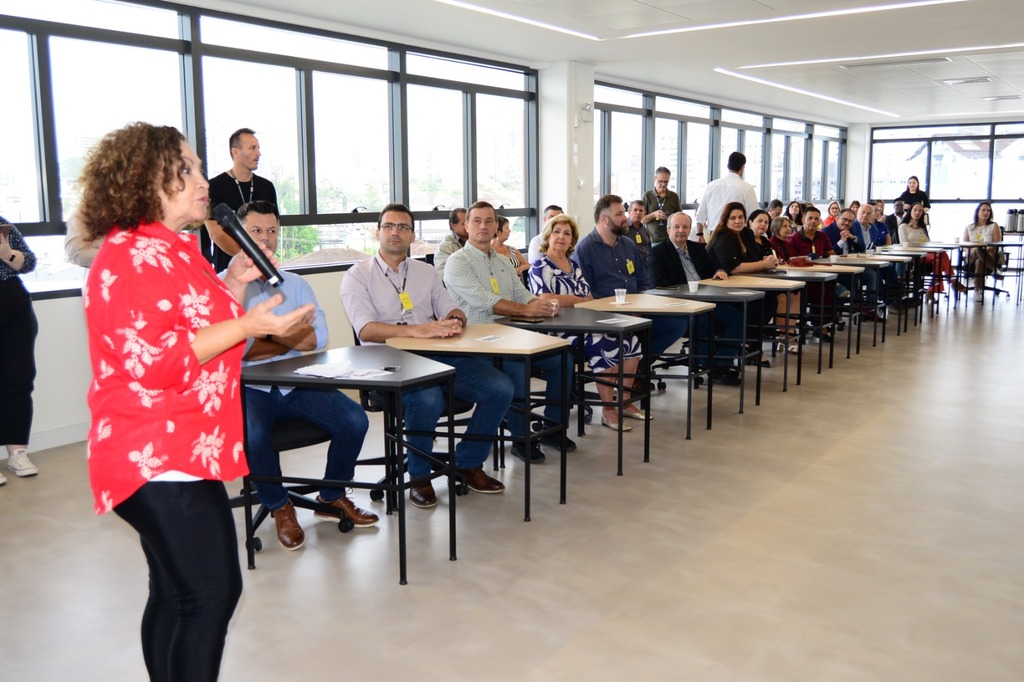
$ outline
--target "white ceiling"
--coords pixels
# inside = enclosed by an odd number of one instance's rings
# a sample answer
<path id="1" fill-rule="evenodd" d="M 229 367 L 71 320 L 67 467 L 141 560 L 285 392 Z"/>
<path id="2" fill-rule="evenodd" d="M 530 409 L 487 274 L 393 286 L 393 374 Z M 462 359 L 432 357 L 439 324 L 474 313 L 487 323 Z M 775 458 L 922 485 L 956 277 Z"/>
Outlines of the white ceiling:
<path id="1" fill-rule="evenodd" d="M 967 0 L 945 4 L 631 38 L 633 34 L 741 21 L 760 21 L 790 16 L 907 4 L 908 0 L 511 0 L 461 0 L 470 4 L 591 35 L 599 40 L 578 37 L 430 0 L 289 0 L 283 12 L 281 0 L 185 0 L 189 4 L 511 62 L 539 68 L 555 62 L 578 61 L 593 65 L 598 79 L 774 114 L 843 125 L 959 122 L 965 120 L 1024 119 L 1024 0 Z M 843 100 L 848 106 L 715 72 L 716 68 Z M 989 82 L 952 86 L 941 81 L 984 76 Z M 935 57 L 950 59 L 939 64 L 883 65 Z M 836 63 L 770 66 L 766 64 L 830 59 Z M 982 97 L 1010 95 L 1023 99 L 987 103 Z M 935 50 L 931 55 L 898 57 L 892 55 Z"/>

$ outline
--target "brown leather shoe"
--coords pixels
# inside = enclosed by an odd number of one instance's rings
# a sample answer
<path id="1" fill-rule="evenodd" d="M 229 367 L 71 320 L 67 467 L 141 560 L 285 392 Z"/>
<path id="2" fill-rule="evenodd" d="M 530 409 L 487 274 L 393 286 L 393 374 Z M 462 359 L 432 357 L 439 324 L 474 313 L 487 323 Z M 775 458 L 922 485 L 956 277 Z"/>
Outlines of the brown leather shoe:
<path id="1" fill-rule="evenodd" d="M 376 514 L 364 510 L 358 507 L 344 495 L 330 502 L 324 501 L 319 494 L 315 500 L 319 503 L 329 505 L 339 510 L 338 514 L 332 514 L 328 512 L 319 510 L 314 512 L 314 517 L 320 520 L 335 521 L 342 515 L 351 520 L 355 527 L 370 527 L 378 524 L 379 518 Z"/>
<path id="2" fill-rule="evenodd" d="M 491 477 L 485 473 L 482 467 L 468 469 L 456 469 L 457 473 L 464 478 L 468 487 L 475 492 L 486 494 L 504 493 L 505 487 L 502 482 Z"/>
<path id="3" fill-rule="evenodd" d="M 437 506 L 437 498 L 431 482 L 428 482 L 423 485 L 410 490 L 409 498 L 411 505 L 421 508 L 431 508 Z"/>
<path id="4" fill-rule="evenodd" d="M 289 499 L 284 506 L 271 512 L 275 521 L 277 538 L 281 546 L 287 550 L 296 550 L 302 547 L 304 543 L 304 533 L 296 518 L 293 504 Z"/>

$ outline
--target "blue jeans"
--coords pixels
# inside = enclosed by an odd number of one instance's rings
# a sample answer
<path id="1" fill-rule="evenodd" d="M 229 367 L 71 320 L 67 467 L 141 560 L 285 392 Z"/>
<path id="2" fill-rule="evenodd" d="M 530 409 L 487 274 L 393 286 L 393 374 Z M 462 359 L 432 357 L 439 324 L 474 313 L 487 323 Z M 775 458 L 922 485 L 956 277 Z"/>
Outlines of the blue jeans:
<path id="1" fill-rule="evenodd" d="M 686 334 L 688 327 L 688 318 L 684 316 L 659 316 L 652 317 L 651 338 L 651 349 L 652 357 L 657 357 L 664 353 L 666 349 Z M 706 338 L 706 333 L 702 332 L 702 336 Z"/>
<path id="2" fill-rule="evenodd" d="M 360 453 L 368 427 L 368 418 L 360 405 L 336 390 L 294 389 L 284 395 L 277 386 L 268 392 L 250 388 L 245 389 L 245 409 L 247 436 L 246 452 L 251 473 L 260 475 L 281 476 L 279 456 L 272 447 L 270 435 L 278 418 L 294 418 L 308 422 L 331 434 L 324 479 L 350 481 L 354 476 L 355 463 Z M 288 499 L 282 484 L 254 482 L 262 504 L 272 510 L 281 508 Z M 322 488 L 320 495 L 327 502 L 343 496 L 345 490 Z"/>
<path id="3" fill-rule="evenodd" d="M 447 356 L 426 356 L 455 368 L 454 389 L 455 397 L 476 404 L 465 433 L 492 437 L 496 435 L 501 422 L 509 408 L 513 393 L 513 382 L 489 363 L 472 357 Z M 445 390 L 438 385 L 403 392 L 404 423 L 408 431 L 433 432 L 446 404 Z M 460 440 L 455 450 L 455 467 L 468 469 L 481 467 L 488 458 L 492 443 L 484 440 Z M 432 468 L 428 461 L 410 451 L 408 455 L 408 470 L 411 477 L 426 476 Z M 428 435 L 407 437 L 408 445 L 431 454 L 433 438 Z"/>
<path id="4" fill-rule="evenodd" d="M 544 417 L 555 423 L 562 423 L 561 414 L 562 386 L 565 385 L 567 400 L 571 398 L 571 385 L 573 374 L 571 364 L 567 372 L 561 354 L 531 361 L 531 368 L 543 372 L 546 379 Z M 525 362 L 521 360 L 504 359 L 503 372 L 511 379 L 515 389 L 515 403 L 522 406 L 523 397 L 528 394 L 529 377 L 525 377 Z M 513 437 L 522 438 L 525 434 L 525 416 L 510 411 L 508 415 L 509 427 Z"/>

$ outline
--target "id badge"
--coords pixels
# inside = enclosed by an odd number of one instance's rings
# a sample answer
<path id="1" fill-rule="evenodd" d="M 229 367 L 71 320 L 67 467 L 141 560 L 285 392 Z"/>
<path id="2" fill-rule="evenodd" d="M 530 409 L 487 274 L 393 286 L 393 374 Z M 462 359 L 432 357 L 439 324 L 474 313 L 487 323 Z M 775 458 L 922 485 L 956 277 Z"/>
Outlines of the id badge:
<path id="1" fill-rule="evenodd" d="M 490 280 L 492 288 L 494 294 L 500 294 L 500 290 L 498 282 L 496 278 L 492 276 Z"/>
<path id="2" fill-rule="evenodd" d="M 636 238 L 636 243 L 638 244 L 642 244 L 643 241 L 641 236 L 638 232 L 635 238 Z"/>
<path id="3" fill-rule="evenodd" d="M 631 275 L 635 273 L 635 267 L 632 261 L 632 260 L 627 259 L 626 264 L 627 274 Z"/>
<path id="4" fill-rule="evenodd" d="M 403 291 L 399 293 L 399 298 L 404 312 L 405 311 L 411 311 L 413 308 L 413 303 L 409 294 Z"/>

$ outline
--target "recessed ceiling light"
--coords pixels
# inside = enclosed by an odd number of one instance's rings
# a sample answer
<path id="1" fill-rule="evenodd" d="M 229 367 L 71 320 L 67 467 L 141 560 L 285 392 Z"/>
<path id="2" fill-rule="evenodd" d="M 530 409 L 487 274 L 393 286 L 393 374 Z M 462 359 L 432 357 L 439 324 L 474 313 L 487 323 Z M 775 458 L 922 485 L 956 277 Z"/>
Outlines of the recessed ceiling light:
<path id="1" fill-rule="evenodd" d="M 858 56 L 784 62 L 771 63 L 742 66 L 741 69 L 751 69 L 770 68 L 788 66 L 797 66 L 883 59 L 894 59 L 930 55 L 956 54 L 983 51 L 992 51 L 1010 49 L 1018 49 L 1024 47 L 1024 43 L 1013 43 L 1009 44 L 960 47 L 952 47 L 911 52 L 882 54 L 866 56 Z M 852 64 L 844 64 L 845 68 L 850 68 Z"/>
<path id="2" fill-rule="evenodd" d="M 768 24 L 811 19 L 824 18 L 903 9 L 963 2 L 967 0 L 922 0 L 913 2 L 834 10 L 754 20 L 746 20 L 670 29 L 665 29 L 628 35 L 624 38 L 638 38 L 736 27 Z"/>
<path id="3" fill-rule="evenodd" d="M 886 68 L 916 66 L 941 63 L 952 63 L 951 59 L 947 57 L 932 57 L 928 58 L 890 61 L 845 64 L 839 64 L 838 68 L 846 70 L 853 70 L 877 68 Z"/>
<path id="4" fill-rule="evenodd" d="M 985 97 L 981 98 L 983 101 L 990 102 L 1021 100 L 1023 96 L 1019 95 L 1006 95 Z"/>
<path id="5" fill-rule="evenodd" d="M 596 36 L 553 25 L 504 12 L 488 8 L 478 6 L 456 0 L 435 0 L 436 2 L 509 20 L 569 35 L 594 41 L 602 40 Z"/>
<path id="6" fill-rule="evenodd" d="M 715 72 L 756 83 L 823 100 L 895 118 L 901 118 L 898 114 L 874 108 L 806 90 L 789 86 L 744 74 L 734 72 L 721 68 L 714 68 Z"/>
<path id="7" fill-rule="evenodd" d="M 941 82 L 948 85 L 963 85 L 978 84 L 991 83 L 992 79 L 988 77 L 968 77 L 970 78 L 947 79 L 943 79 Z"/>

